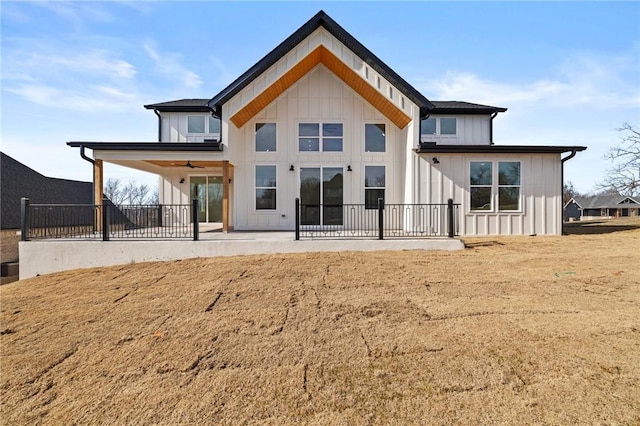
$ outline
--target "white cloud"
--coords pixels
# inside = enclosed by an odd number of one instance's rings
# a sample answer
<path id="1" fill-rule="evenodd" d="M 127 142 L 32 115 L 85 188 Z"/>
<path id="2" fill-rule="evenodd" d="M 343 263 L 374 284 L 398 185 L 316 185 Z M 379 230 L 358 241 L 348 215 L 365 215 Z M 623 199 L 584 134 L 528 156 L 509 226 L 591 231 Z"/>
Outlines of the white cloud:
<path id="1" fill-rule="evenodd" d="M 178 80 L 187 89 L 198 89 L 202 84 L 202 80 L 199 75 L 192 71 L 191 71 L 181 64 L 181 56 L 175 53 L 164 52 L 160 53 L 157 49 L 154 42 L 148 42 L 144 44 L 144 48 L 148 55 L 155 63 L 156 69 L 162 74 L 172 79 Z"/>

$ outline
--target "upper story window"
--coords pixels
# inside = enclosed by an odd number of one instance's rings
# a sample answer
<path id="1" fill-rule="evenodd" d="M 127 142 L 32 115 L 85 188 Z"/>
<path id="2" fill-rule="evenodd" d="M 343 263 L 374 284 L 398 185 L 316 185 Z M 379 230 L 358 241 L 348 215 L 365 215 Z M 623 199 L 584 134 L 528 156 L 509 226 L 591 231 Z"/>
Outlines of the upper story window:
<path id="1" fill-rule="evenodd" d="M 256 123 L 255 128 L 255 152 L 276 152 L 276 123 Z"/>
<path id="2" fill-rule="evenodd" d="M 434 117 L 430 117 L 421 121 L 421 135 L 457 135 L 457 118 L 453 117 L 444 117 L 438 118 Z"/>
<path id="3" fill-rule="evenodd" d="M 220 133 L 220 120 L 212 116 L 208 116 L 208 118 L 206 121 L 207 116 L 203 115 L 191 115 L 187 117 L 187 132 L 190 134 L 206 134 Z"/>
<path id="4" fill-rule="evenodd" d="M 365 152 L 385 152 L 386 148 L 386 141 L 385 124 L 371 124 L 367 123 L 365 126 Z"/>
<path id="5" fill-rule="evenodd" d="M 299 130 L 298 135 L 300 152 L 343 152 L 343 123 L 299 123 Z"/>

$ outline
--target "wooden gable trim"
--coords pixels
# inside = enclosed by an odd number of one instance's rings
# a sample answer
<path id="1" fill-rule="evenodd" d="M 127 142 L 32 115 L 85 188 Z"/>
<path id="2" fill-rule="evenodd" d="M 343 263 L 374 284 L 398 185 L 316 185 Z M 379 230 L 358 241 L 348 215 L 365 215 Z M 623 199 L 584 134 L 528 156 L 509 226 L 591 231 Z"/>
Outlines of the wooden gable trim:
<path id="1" fill-rule="evenodd" d="M 285 91 L 308 73 L 317 65 L 321 63 L 397 126 L 402 129 L 411 122 L 411 118 L 367 82 L 325 47 L 320 45 L 277 80 L 231 117 L 231 121 L 239 128 L 244 125 Z"/>

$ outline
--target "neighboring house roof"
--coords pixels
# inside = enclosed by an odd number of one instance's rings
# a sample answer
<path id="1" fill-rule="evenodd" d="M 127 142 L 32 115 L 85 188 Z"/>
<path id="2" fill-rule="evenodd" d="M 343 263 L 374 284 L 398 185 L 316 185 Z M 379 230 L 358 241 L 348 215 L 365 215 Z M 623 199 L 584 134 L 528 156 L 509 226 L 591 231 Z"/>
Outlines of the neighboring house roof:
<path id="1" fill-rule="evenodd" d="M 321 10 L 290 36 L 209 101 L 208 106 L 218 113 L 223 105 L 273 65 L 318 28 L 323 27 L 372 68 L 404 94 L 410 100 L 420 107 L 421 115 L 433 109 L 434 105 L 425 97 L 376 56 L 325 13 Z"/>
<path id="2" fill-rule="evenodd" d="M 21 227 L 20 219 L 21 211 L 21 197 L 29 198 L 32 204 L 93 204 L 93 183 L 47 177 L 26 166 L 4 153 L 0 153 L 0 228 L 5 229 L 17 229 Z"/>
<path id="3" fill-rule="evenodd" d="M 416 152 L 420 154 L 451 153 L 485 153 L 489 154 L 498 153 L 512 153 L 531 154 L 533 153 L 544 154 L 548 153 L 561 154 L 565 152 L 576 152 L 586 150 L 586 147 L 580 146 L 547 146 L 525 145 L 441 145 L 434 142 L 422 142 Z"/>
<path id="4" fill-rule="evenodd" d="M 640 205 L 639 201 L 631 197 L 620 195 L 595 195 L 597 196 L 585 197 L 575 197 L 570 200 L 569 203 L 573 200 L 580 208 L 585 209 L 614 208 L 636 207 Z M 630 203 L 625 203 L 623 202 L 628 199 L 632 202 Z"/>

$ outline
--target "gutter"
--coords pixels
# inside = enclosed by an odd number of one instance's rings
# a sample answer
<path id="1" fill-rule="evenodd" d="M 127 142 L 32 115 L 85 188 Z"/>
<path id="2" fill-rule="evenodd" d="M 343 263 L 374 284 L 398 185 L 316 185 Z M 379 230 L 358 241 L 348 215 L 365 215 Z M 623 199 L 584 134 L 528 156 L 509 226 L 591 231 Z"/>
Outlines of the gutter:
<path id="1" fill-rule="evenodd" d="M 162 127 L 162 118 L 157 108 L 154 108 L 154 112 L 158 118 L 158 142 L 162 142 L 162 137 L 161 139 L 162 133 L 161 135 Z"/>
<path id="2" fill-rule="evenodd" d="M 492 145 L 494 144 L 493 137 L 493 119 L 497 116 L 498 112 L 493 112 L 490 117 L 490 144 Z"/>
<path id="3" fill-rule="evenodd" d="M 573 149 L 569 155 L 561 159 L 561 189 L 560 194 L 562 199 L 564 188 L 564 163 L 569 160 L 573 158 L 576 154 L 577 150 Z M 564 206 L 561 201 L 561 235 L 565 235 L 564 222 Z"/>

